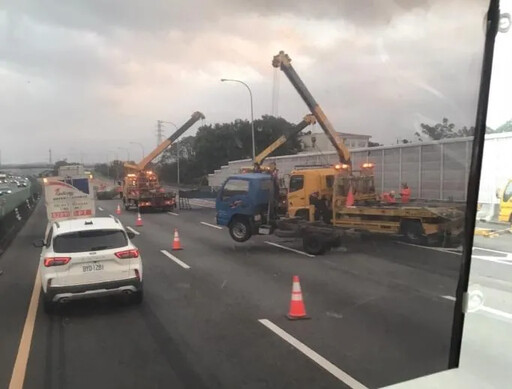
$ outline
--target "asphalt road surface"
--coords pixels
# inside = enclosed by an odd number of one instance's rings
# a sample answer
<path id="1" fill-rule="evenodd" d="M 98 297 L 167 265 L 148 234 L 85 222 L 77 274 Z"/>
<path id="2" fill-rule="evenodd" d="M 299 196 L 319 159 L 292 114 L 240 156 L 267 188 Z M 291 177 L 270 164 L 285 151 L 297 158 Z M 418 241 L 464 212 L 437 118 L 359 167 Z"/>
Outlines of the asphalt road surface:
<path id="1" fill-rule="evenodd" d="M 116 297 L 65 304 L 55 315 L 46 315 L 33 292 L 39 252 L 29 244 L 42 236 L 45 228 L 43 203 L 38 208 L 0 261 L 4 273 L 0 278 L 0 344 L 0 388 L 8 387 L 14 375 L 24 377 L 24 388 L 318 388 L 379 387 L 441 371 L 447 368 L 453 310 L 453 301 L 461 255 L 455 250 L 429 249 L 383 240 L 348 240 L 342 247 L 323 256 L 314 257 L 303 254 L 300 242 L 269 237 L 256 237 L 243 244 L 233 243 L 226 229 L 215 227 L 214 210 L 202 207 L 188 211 L 142 214 L 144 227 L 135 228 L 136 213 L 123 211 L 118 219 L 140 233 L 133 241 L 141 250 L 144 266 L 145 300 L 139 307 Z M 299 275 L 309 320 L 289 321 L 284 317 L 288 310 L 293 275 Z M 496 269 L 486 270 L 485 283 L 492 277 L 506 282 L 507 276 L 499 263 L 485 259 L 479 265 L 497 265 Z M 97 215 L 114 215 L 117 201 L 99 201 Z M 174 228 L 179 230 L 183 251 L 171 251 Z M 166 249 L 178 262 L 163 254 Z"/>

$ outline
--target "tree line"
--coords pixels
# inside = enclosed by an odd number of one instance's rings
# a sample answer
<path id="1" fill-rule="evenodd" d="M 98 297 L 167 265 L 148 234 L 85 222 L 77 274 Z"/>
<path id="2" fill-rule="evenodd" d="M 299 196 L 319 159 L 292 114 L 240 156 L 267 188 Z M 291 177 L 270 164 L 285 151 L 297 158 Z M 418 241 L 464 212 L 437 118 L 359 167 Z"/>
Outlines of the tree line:
<path id="1" fill-rule="evenodd" d="M 163 152 L 160 158 L 153 162 L 151 168 L 158 172 L 161 180 L 168 182 L 177 182 L 177 161 L 179 157 L 180 171 L 180 182 L 184 184 L 207 185 L 207 175 L 230 161 L 252 158 L 252 144 L 251 125 L 250 121 L 238 119 L 228 123 L 219 123 L 200 126 L 195 136 L 184 137 Z M 470 136 L 474 135 L 474 127 L 463 127 L 459 128 L 447 118 L 443 118 L 440 123 L 434 124 L 420 123 L 421 131 L 415 133 L 413 139 L 397 139 L 397 143 L 408 143 Z M 256 155 L 278 138 L 292 129 L 296 125 L 280 117 L 265 115 L 254 121 L 255 135 Z M 97 164 L 95 170 L 103 175 L 115 179 L 121 179 L 125 174 L 123 161 L 113 161 L 109 164 Z M 291 155 L 300 152 L 302 148 L 298 135 L 293 135 L 288 141 L 275 151 L 272 155 Z M 496 129 L 487 128 L 487 133 L 496 133 L 512 131 L 512 119 Z M 381 146 L 380 143 L 369 141 L 369 147 Z"/>
<path id="2" fill-rule="evenodd" d="M 177 182 L 177 160 L 179 151 L 180 177 L 180 182 L 186 184 L 207 185 L 207 175 L 222 166 L 233 160 L 252 158 L 252 140 L 251 121 L 238 119 L 228 123 L 220 123 L 204 125 L 198 128 L 196 135 L 184 137 L 164 151 L 161 156 L 154 161 L 151 167 L 157 171 L 161 180 L 168 182 Z M 283 118 L 265 115 L 254 121 L 255 137 L 255 149 L 257 154 L 281 136 L 294 128 L 295 124 L 287 121 Z M 113 161 L 109 164 L 97 164 L 95 170 L 106 177 L 119 178 L 125 174 L 123 161 Z M 294 135 L 271 155 L 285 155 L 296 154 L 302 149 L 298 136 Z"/>

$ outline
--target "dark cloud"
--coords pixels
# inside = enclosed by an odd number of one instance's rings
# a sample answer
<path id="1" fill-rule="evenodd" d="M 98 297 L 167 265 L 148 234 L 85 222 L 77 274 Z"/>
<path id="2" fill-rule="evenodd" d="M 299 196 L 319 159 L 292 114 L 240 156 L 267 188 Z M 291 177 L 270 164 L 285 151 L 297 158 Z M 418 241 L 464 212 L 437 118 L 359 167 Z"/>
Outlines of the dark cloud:
<path id="1" fill-rule="evenodd" d="M 178 3 L 167 1 L 37 1 L 19 0 L 5 5 L 0 15 L 0 76 L 5 92 L 0 98 L 0 110 L 3 118 L 0 134 L 4 159 L 21 160 L 44 159 L 49 145 L 64 154 L 69 149 L 82 147 L 91 157 L 103 159 L 106 153 L 132 140 L 143 142 L 148 150 L 155 144 L 154 125 L 157 119 L 185 121 L 194 110 L 204 111 L 208 121 L 221 121 L 248 116 L 247 92 L 238 86 L 219 83 L 220 77 L 241 78 L 251 85 L 255 98 L 255 115 L 269 114 L 272 108 L 272 57 L 282 48 L 289 53 L 296 69 L 338 129 L 370 134 L 382 142 L 411 135 L 421 120 L 440 120 L 444 115 L 461 125 L 471 125 L 474 117 L 483 39 L 482 19 L 486 10 L 487 1 L 326 1 L 187 1 Z M 307 108 L 281 74 L 279 113 L 291 121 L 300 121 Z M 33 151 L 26 153 L 25 136 L 33 140 Z"/>

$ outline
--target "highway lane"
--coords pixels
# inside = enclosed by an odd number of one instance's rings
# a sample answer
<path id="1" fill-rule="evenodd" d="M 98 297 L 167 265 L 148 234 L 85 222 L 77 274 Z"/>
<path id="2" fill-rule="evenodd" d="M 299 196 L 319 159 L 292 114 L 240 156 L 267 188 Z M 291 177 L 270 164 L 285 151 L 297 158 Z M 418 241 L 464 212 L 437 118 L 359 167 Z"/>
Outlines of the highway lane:
<path id="1" fill-rule="evenodd" d="M 242 244 L 233 243 L 224 227 L 220 230 L 200 222 L 213 224 L 213 212 L 207 208 L 170 214 L 143 214 L 144 227 L 137 229 L 140 233 L 134 240 L 141 250 L 145 267 L 145 301 L 139 308 L 110 299 L 85 301 L 64 307 L 59 314 L 48 317 L 39 309 L 26 378 L 26 387 L 237 387 L 345 387 L 338 379 L 260 323 L 258 319 L 268 319 L 358 381 L 369 387 L 380 386 L 445 369 L 447 362 L 453 303 L 439 296 L 454 294 L 458 263 L 457 256 L 443 252 L 426 250 L 383 241 L 347 242 L 343 249 L 313 258 L 266 244 L 263 236 Z M 39 252 L 26 246 L 27 241 L 42 232 L 45 223 L 40 208 L 26 228 L 31 234 L 24 238 L 21 234 L 13 246 L 12 257 L 22 254 L 33 274 L 23 280 L 26 295 L 11 303 L 26 309 Z M 289 304 L 291 276 L 300 275 L 307 310 L 312 320 L 289 323 L 284 317 Z M 177 226 L 185 250 L 171 253 L 172 234 Z M 116 201 L 101 201 L 99 215 L 114 214 Z M 125 225 L 135 227 L 135 213 L 124 211 L 120 218 Z M 191 267 L 186 270 L 162 254 L 163 248 Z M 19 321 L 6 331 L 14 338 L 19 338 Z M 4 362 L 2 366 L 12 366 L 12 345 Z M 301 250 L 297 242 L 278 241 L 284 245 Z M 3 367 L 0 376 L 10 376 Z"/>
<path id="2" fill-rule="evenodd" d="M 243 244 L 237 244 L 230 239 L 226 229 L 219 231 L 199 223 L 213 221 L 214 211 L 201 210 L 197 211 L 178 211 L 180 215 L 143 214 L 145 225 L 140 231 L 145 235 L 148 227 L 155 242 L 167 241 L 170 246 L 173 227 L 178 227 L 186 250 L 178 254 L 195 272 L 204 272 L 204 276 L 215 279 L 217 285 L 231 285 L 237 295 L 246 297 L 261 307 L 262 314 L 274 321 L 299 339 L 307 339 L 306 343 L 356 377 L 371 377 L 366 385 L 381 385 L 396 377 L 400 379 L 445 368 L 452 302 L 442 300 L 439 295 L 454 294 L 458 263 L 457 257 L 449 254 L 402 246 L 387 242 L 357 242 L 347 245 L 347 252 L 332 252 L 325 256 L 310 258 L 263 244 L 265 237 L 260 237 Z M 308 311 L 315 320 L 298 326 L 283 319 L 288 303 L 291 277 L 294 273 L 300 275 Z M 124 212 L 120 219 L 133 223 L 134 214 Z M 414 355 L 419 349 L 425 358 L 414 362 Z M 409 328 L 402 329 L 403 317 L 409 317 Z M 285 242 L 288 246 L 300 249 L 300 244 Z M 365 338 L 355 339 L 360 333 L 364 327 Z M 418 340 L 418 333 L 425 334 L 426 339 Z M 103 209 L 109 210 L 108 204 L 102 204 Z M 340 346 L 348 348 L 340 354 Z M 332 334 L 332 338 L 325 338 L 326 333 Z M 382 353 L 375 353 L 376 348 L 381 349 Z"/>

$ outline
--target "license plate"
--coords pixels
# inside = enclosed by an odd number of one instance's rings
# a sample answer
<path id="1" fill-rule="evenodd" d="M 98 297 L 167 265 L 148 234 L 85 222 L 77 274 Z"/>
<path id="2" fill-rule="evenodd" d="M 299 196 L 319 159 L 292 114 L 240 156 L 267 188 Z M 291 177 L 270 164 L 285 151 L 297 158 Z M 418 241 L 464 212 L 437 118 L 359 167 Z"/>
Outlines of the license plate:
<path id="1" fill-rule="evenodd" d="M 82 267 L 84 272 L 100 271 L 104 269 L 104 265 L 100 263 L 94 263 L 90 264 L 84 265 Z"/>

